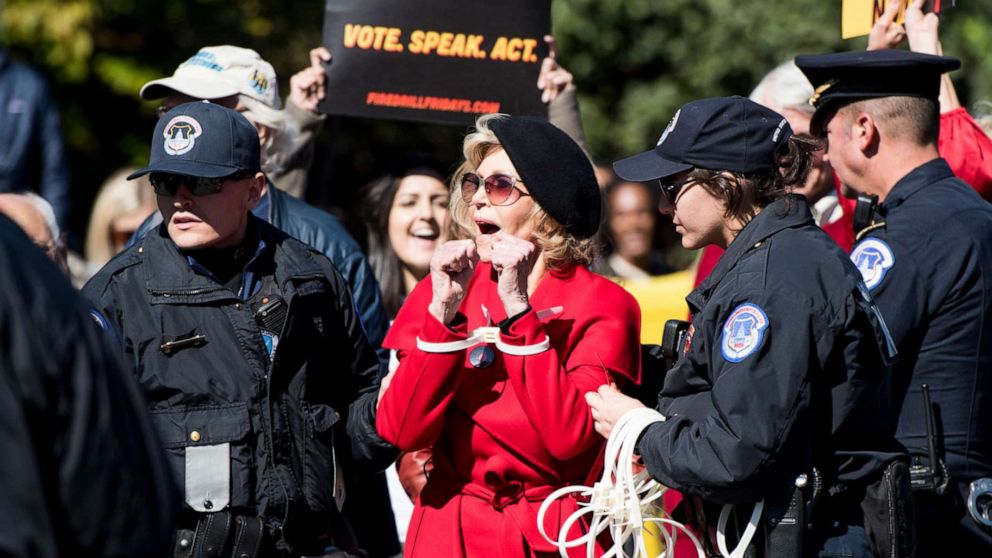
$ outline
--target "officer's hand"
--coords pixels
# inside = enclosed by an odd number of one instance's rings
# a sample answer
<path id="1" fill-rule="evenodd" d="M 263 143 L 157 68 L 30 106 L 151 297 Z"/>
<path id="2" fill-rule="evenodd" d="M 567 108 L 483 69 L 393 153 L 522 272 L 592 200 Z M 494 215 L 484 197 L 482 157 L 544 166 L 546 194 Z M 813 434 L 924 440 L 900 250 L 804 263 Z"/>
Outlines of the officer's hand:
<path id="1" fill-rule="evenodd" d="M 942 54 L 939 39 L 939 18 L 937 14 L 932 12 L 927 14 L 923 13 L 922 8 L 926 0 L 912 0 L 906 10 L 905 21 L 905 27 L 910 50 L 914 52 L 935 55 Z"/>
<path id="2" fill-rule="evenodd" d="M 622 394 L 614 384 L 600 386 L 597 392 L 586 392 L 585 397 L 586 401 L 590 408 L 594 423 L 595 430 L 603 436 L 608 439 L 618 420 L 631 409 L 646 407 L 637 400 Z"/>
<path id="3" fill-rule="evenodd" d="M 325 98 L 326 92 L 325 82 L 326 78 L 323 63 L 331 60 L 331 54 L 325 47 L 321 46 L 311 50 L 309 54 L 310 66 L 294 74 L 290 79 L 290 91 L 289 100 L 301 108 L 312 112 L 316 112 L 319 102 Z"/>
<path id="4" fill-rule="evenodd" d="M 549 47 L 549 54 L 542 62 L 537 84 L 538 89 L 542 91 L 542 102 L 549 103 L 555 100 L 561 92 L 574 87 L 573 82 L 573 75 L 557 63 L 555 40 L 551 35 L 547 35 L 543 38 Z"/>
<path id="5" fill-rule="evenodd" d="M 446 326 L 454 318 L 459 306 L 467 291 L 468 284 L 478 263 L 479 258 L 474 240 L 455 240 L 446 242 L 436 249 L 430 263 L 430 273 L 432 284 L 433 298 L 427 310 Z"/>
<path id="6" fill-rule="evenodd" d="M 533 260 L 537 253 L 535 245 L 528 241 L 519 238 L 499 230 L 492 238 L 490 260 L 494 269 L 498 274 L 498 293 L 508 317 L 516 316 L 527 309 L 529 305 L 528 294 L 528 277 L 532 267 Z"/>
<path id="7" fill-rule="evenodd" d="M 899 12 L 906 0 L 889 0 L 885 10 L 881 17 L 874 24 L 869 35 L 867 50 L 876 50 L 897 48 L 906 36 L 906 31 L 903 26 L 895 22 Z"/>

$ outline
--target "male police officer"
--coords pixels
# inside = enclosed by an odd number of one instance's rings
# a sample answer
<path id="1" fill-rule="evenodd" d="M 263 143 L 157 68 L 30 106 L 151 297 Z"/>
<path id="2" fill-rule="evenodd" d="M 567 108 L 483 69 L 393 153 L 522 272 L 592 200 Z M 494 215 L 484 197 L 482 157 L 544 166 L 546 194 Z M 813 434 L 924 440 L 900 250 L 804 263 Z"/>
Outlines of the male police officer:
<path id="1" fill-rule="evenodd" d="M 120 334 L 126 359 L 134 368 L 175 471 L 185 489 L 185 508 L 176 542 L 176 556 L 291 556 L 320 554 L 330 544 L 344 545 L 335 500 L 335 451 L 348 448 L 335 442 L 336 423 L 349 414 L 348 431 L 354 456 L 367 462 L 381 456 L 384 465 L 396 457 L 372 427 L 379 368 L 376 356 L 364 337 L 346 284 L 328 259 L 250 214 L 266 179 L 260 171 L 260 146 L 255 128 L 238 112 L 205 101 L 180 105 L 162 116 L 153 134 L 150 164 L 130 177 L 149 174 L 165 223 L 108 264 L 86 286 L 83 291 Z"/>
<path id="2" fill-rule="evenodd" d="M 913 457 L 919 556 L 932 556 L 951 547 L 968 556 L 988 555 L 992 545 L 992 523 L 988 508 L 991 489 L 981 487 L 992 482 L 992 332 L 992 207 L 954 175 L 937 152 L 939 117 L 937 101 L 941 75 L 960 66 L 957 59 L 895 50 L 797 57 L 796 62 L 817 89 L 811 101 L 817 108 L 812 125 L 828 138 L 828 159 L 842 181 L 860 192 L 876 195 L 881 203 L 871 226 L 861 231 L 852 256 L 877 302 L 898 346 L 900 361 L 895 367 L 896 380 L 909 387 L 900 418 L 898 436 Z"/>

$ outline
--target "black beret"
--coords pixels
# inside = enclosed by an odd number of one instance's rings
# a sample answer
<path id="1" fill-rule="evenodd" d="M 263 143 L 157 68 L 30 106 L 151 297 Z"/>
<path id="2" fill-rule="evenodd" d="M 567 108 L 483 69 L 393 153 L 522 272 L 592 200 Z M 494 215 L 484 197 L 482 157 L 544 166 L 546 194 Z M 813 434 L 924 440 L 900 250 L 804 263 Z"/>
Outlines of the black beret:
<path id="1" fill-rule="evenodd" d="M 886 50 L 858 51 L 819 55 L 802 55 L 796 57 L 795 62 L 811 82 L 815 92 L 808 102 L 816 108 L 811 128 L 817 129 L 824 114 L 840 105 L 863 99 L 896 96 L 905 96 L 926 98 L 934 101 L 938 99 L 941 74 L 960 68 L 960 61 L 954 58 L 892 49 Z"/>
<path id="2" fill-rule="evenodd" d="M 590 161 L 579 145 L 561 130 L 546 120 L 534 117 L 511 116 L 492 120 L 489 125 L 513 164 L 531 195 L 544 210 L 576 238 L 589 238 L 597 232 L 601 217 L 601 193 Z"/>

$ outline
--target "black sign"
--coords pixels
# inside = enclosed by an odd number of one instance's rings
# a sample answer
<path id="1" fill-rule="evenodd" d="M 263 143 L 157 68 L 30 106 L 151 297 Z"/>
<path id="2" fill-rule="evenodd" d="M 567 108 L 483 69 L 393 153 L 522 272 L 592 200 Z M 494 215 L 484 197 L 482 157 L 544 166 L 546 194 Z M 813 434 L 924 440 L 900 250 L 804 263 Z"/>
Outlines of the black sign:
<path id="1" fill-rule="evenodd" d="M 343 115 L 462 124 L 469 124 L 480 114 L 499 112 L 517 115 L 547 115 L 536 84 L 542 59 L 548 54 L 543 38 L 550 31 L 550 0 L 505 0 L 495 1 L 463 0 L 327 0 L 324 29 L 324 44 L 331 52 L 333 58 L 328 70 L 327 96 L 320 109 L 324 112 Z"/>

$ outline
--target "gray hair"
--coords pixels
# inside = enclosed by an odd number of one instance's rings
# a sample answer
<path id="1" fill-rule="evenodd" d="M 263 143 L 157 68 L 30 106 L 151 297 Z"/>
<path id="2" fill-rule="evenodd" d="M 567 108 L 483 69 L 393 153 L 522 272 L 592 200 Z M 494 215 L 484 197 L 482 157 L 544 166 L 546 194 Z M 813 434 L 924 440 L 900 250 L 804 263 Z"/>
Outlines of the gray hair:
<path id="1" fill-rule="evenodd" d="M 793 61 L 789 60 L 768 72 L 751 93 L 749 98 L 753 101 L 779 112 L 790 109 L 810 114 L 814 114 L 815 110 L 808 101 L 815 91 L 809 81 Z"/>
<path id="2" fill-rule="evenodd" d="M 300 132 L 298 126 L 287 114 L 284 109 L 276 109 L 262 102 L 240 93 L 239 102 L 244 108 L 242 114 L 253 124 L 262 125 L 270 129 L 269 136 L 261 147 L 261 156 L 262 170 L 267 174 L 278 174 L 285 170 L 289 156 L 297 149 L 297 143 Z"/>
<path id="3" fill-rule="evenodd" d="M 17 193 L 21 196 L 35 208 L 43 218 L 50 233 L 53 240 L 59 243 L 61 236 L 61 232 L 56 220 L 54 210 L 51 204 L 39 195 L 33 192 L 27 191 Z"/>

